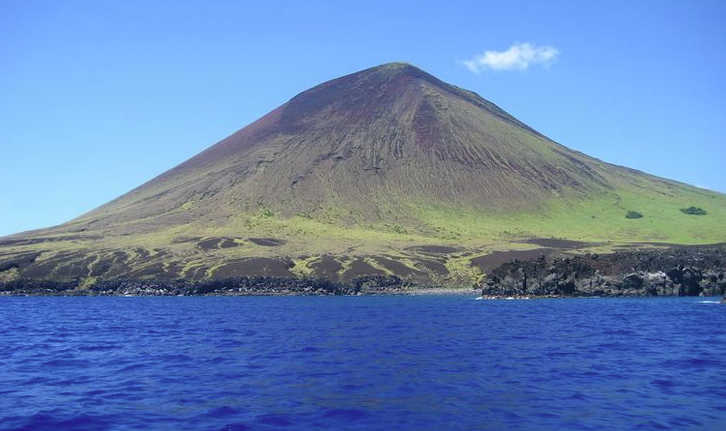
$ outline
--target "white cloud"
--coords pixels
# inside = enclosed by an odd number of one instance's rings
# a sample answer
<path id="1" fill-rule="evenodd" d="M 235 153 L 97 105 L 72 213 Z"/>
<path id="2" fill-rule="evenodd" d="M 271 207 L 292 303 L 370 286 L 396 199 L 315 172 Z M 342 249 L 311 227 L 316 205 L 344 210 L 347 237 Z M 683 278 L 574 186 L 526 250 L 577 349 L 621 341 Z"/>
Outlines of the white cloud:
<path id="1" fill-rule="evenodd" d="M 555 61 L 559 54 L 559 50 L 551 46 L 539 46 L 529 43 L 515 44 L 505 51 L 486 51 L 482 54 L 474 56 L 472 59 L 460 62 L 474 73 L 479 73 L 485 70 L 492 70 L 496 71 L 517 69 L 520 70 L 526 70 L 531 65 L 537 64 L 548 65 Z"/>

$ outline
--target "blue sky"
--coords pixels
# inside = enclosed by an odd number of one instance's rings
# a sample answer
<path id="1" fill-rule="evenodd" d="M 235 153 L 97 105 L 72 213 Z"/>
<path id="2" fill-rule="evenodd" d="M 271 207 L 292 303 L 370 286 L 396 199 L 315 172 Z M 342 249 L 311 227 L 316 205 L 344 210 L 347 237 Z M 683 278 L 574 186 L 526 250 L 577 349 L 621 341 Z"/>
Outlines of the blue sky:
<path id="1" fill-rule="evenodd" d="M 63 1 L 3 0 L 0 4 L 0 200 L 0 235 L 61 223 L 99 206 L 178 164 L 317 83 L 389 61 L 408 61 L 455 85 L 473 90 L 558 142 L 604 160 L 726 193 L 726 140 L 722 129 L 726 118 L 726 25 L 726 1 L 478 1 L 464 2 L 403 1 L 357 2 L 327 1 Z"/>

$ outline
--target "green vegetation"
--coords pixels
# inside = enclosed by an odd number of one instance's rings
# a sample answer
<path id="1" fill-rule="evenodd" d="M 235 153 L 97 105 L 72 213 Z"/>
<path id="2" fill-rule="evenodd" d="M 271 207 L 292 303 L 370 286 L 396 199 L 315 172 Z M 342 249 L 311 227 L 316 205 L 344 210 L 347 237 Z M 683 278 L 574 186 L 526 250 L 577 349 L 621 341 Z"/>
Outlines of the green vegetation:
<path id="1" fill-rule="evenodd" d="M 691 206 L 687 208 L 682 208 L 680 211 L 686 214 L 691 215 L 706 215 L 707 211 L 699 207 Z"/>
<path id="2" fill-rule="evenodd" d="M 9 282 L 14 280 L 18 278 L 19 274 L 18 268 L 16 267 L 11 267 L 5 270 L 1 271 L 0 272 L 0 282 Z"/>
<path id="3" fill-rule="evenodd" d="M 631 219 L 638 219 L 643 217 L 643 216 L 640 212 L 634 211 L 628 211 L 625 216 L 626 218 Z"/>
<path id="4" fill-rule="evenodd" d="M 316 257 L 305 257 L 305 258 L 293 260 L 294 264 L 290 271 L 299 277 L 309 277 L 314 275 L 313 270 L 309 266 L 310 263 L 314 262 L 319 259 Z"/>
<path id="5" fill-rule="evenodd" d="M 679 189 L 655 188 L 646 193 L 638 189 L 622 189 L 617 192 L 606 192 L 588 199 L 573 201 L 553 199 L 537 213 L 527 212 L 502 212 L 498 214 L 486 214 L 476 210 L 442 205 L 417 205 L 411 210 L 429 225 L 438 228 L 437 232 L 453 233 L 462 238 L 464 243 L 515 243 L 527 238 L 547 238 L 554 237 L 582 241 L 620 243 L 658 242 L 684 244 L 697 244 L 726 242 L 726 196 L 720 195 L 715 199 L 703 196 L 683 185 Z M 719 202 L 718 211 L 714 209 L 707 218 L 684 218 L 679 211 L 683 195 L 699 201 Z M 623 216 L 623 207 L 638 207 L 640 212 L 649 216 L 636 224 Z"/>
<path id="6" fill-rule="evenodd" d="M 92 288 L 97 282 L 98 281 L 96 277 L 87 277 L 80 283 L 79 288 L 83 290 Z"/>

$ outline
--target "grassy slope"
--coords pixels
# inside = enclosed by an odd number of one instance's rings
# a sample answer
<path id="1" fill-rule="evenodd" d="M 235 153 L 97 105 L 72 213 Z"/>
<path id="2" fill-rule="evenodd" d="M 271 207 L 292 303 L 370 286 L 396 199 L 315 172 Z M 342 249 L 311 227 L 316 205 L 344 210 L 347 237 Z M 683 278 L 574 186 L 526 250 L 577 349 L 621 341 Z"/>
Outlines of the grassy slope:
<path id="1" fill-rule="evenodd" d="M 471 258 L 497 250 L 534 248 L 520 241 L 530 238 L 560 238 L 596 242 L 608 242 L 609 246 L 641 242 L 692 244 L 726 242 L 726 196 L 687 187 L 679 188 L 674 194 L 666 187 L 647 195 L 638 190 L 626 189 L 614 191 L 598 198 L 577 202 L 566 202 L 555 198 L 541 214 L 505 213 L 495 215 L 441 205 L 408 204 L 411 214 L 418 222 L 413 224 L 371 223 L 343 227 L 334 221 L 336 209 L 332 207 L 330 223 L 299 216 L 284 218 L 264 209 L 252 215 L 240 215 L 225 225 L 216 227 L 185 224 L 141 235 L 110 237 L 90 242 L 76 240 L 12 247 L 17 252 L 44 250 L 39 262 L 51 260 L 60 254 L 72 251 L 83 251 L 83 255 L 105 255 L 121 249 L 138 268 L 160 262 L 182 261 L 186 271 L 197 267 L 206 267 L 208 276 L 223 262 L 240 257 L 291 257 L 295 263 L 294 274 L 310 275 L 310 264 L 315 263 L 321 255 L 361 257 L 386 274 L 392 272 L 370 260 L 369 256 L 389 256 L 413 269 L 421 269 L 416 260 L 424 256 L 410 248 L 415 245 L 449 245 L 462 247 L 460 251 L 443 256 L 444 263 L 451 274 L 438 282 L 467 284 L 481 279 L 482 274 L 469 264 Z M 175 241 L 191 236 L 198 237 L 227 237 L 238 238 L 239 247 L 200 252 L 193 243 Z M 279 247 L 262 247 L 245 239 L 251 237 L 272 237 L 288 241 Z M 709 212 L 704 216 L 686 215 L 679 210 L 691 205 L 702 207 Z M 637 210 L 645 216 L 640 219 L 626 219 L 626 210 Z M 138 256 L 137 248 L 151 250 L 151 257 Z M 169 255 L 155 258 L 159 248 L 168 251 Z"/>
<path id="2" fill-rule="evenodd" d="M 315 219 L 299 216 L 284 218 L 264 209 L 251 216 L 241 215 L 223 226 L 212 227 L 208 226 L 183 225 L 139 237 L 114 239 L 113 243 L 123 247 L 141 245 L 151 248 L 167 246 L 176 237 L 187 235 L 206 237 L 274 237 L 288 241 L 287 245 L 271 248 L 251 246 L 225 251 L 237 255 L 265 255 L 342 254 L 352 252 L 356 254 L 392 253 L 411 244 L 461 245 L 472 249 L 519 248 L 521 240 L 531 238 L 559 238 L 593 242 L 610 242 L 616 244 L 648 242 L 682 244 L 700 244 L 726 242 L 726 196 L 685 186 L 663 187 L 648 193 L 630 188 L 612 191 L 596 198 L 577 201 L 554 199 L 539 213 L 510 212 L 485 214 L 475 210 L 429 203 L 411 203 L 406 206 L 412 218 L 398 222 L 362 223 L 344 227 L 351 220 L 341 223 L 336 219 L 344 209 L 329 208 L 326 215 Z M 679 210 L 692 205 L 706 209 L 709 213 L 704 216 L 686 215 Z M 643 219 L 629 219 L 624 216 L 629 209 L 643 213 Z"/>
<path id="3" fill-rule="evenodd" d="M 626 243 L 645 242 L 655 242 L 681 244 L 700 244 L 726 242 L 726 197 L 717 193 L 684 192 L 670 196 L 656 195 L 648 196 L 625 189 L 615 191 L 598 197 L 577 202 L 567 202 L 553 200 L 541 214 L 523 213 L 506 213 L 496 216 L 483 216 L 478 212 L 440 206 L 420 206 L 417 210 L 422 219 L 464 241 L 495 240 L 505 241 L 509 238 L 560 238 L 585 241 Z M 685 215 L 679 210 L 691 205 L 702 207 L 709 212 L 704 216 Z M 628 219 L 624 216 L 629 209 L 642 213 L 645 217 L 638 219 Z"/>

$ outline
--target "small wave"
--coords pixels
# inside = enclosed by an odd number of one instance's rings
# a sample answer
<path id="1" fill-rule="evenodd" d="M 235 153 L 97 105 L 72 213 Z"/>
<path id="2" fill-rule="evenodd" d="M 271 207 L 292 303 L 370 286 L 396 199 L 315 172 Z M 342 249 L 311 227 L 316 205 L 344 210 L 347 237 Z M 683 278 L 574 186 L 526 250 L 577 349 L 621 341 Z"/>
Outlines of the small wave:
<path id="1" fill-rule="evenodd" d="M 699 303 L 704 304 L 719 304 L 722 302 L 718 300 L 701 300 L 703 301 L 698 301 Z"/>
<path id="2" fill-rule="evenodd" d="M 269 425 L 279 427 L 285 427 L 294 426 L 296 423 L 284 415 L 272 414 L 265 414 L 257 417 L 256 420 L 257 423 L 265 425 Z"/>
<path id="3" fill-rule="evenodd" d="M 224 405 L 220 407 L 214 408 L 209 410 L 203 414 L 203 417 L 212 418 L 218 418 L 232 416 L 236 416 L 240 414 L 241 410 Z"/>
<path id="4" fill-rule="evenodd" d="M 222 430 L 225 431 L 244 431 L 253 430 L 253 428 L 243 424 L 239 423 L 231 423 L 233 424 L 228 424 L 223 427 Z"/>
<path id="5" fill-rule="evenodd" d="M 148 366 L 147 364 L 139 363 L 135 363 L 125 366 L 118 371 L 124 373 L 139 369 L 144 368 Z"/>
<path id="6" fill-rule="evenodd" d="M 79 350 L 84 351 L 106 351 L 120 348 L 120 346 L 116 345 L 85 345 L 87 346 L 82 346 L 78 347 Z"/>
<path id="7" fill-rule="evenodd" d="M 368 417 L 369 413 L 365 411 L 361 410 L 353 409 L 332 409 L 325 411 L 323 417 L 328 418 L 332 418 L 348 422 L 360 420 Z"/>
<path id="8" fill-rule="evenodd" d="M 45 362 L 42 366 L 51 367 L 81 369 L 87 366 L 89 362 L 75 359 L 54 359 Z"/>
<path id="9" fill-rule="evenodd" d="M 657 386 L 663 388 L 671 388 L 677 386 L 677 384 L 674 380 L 658 379 L 653 379 L 651 383 L 652 383 Z"/>
<path id="10" fill-rule="evenodd" d="M 8 425 L 22 429 L 76 429 L 80 430 L 103 429 L 108 429 L 116 422 L 112 416 L 99 416 L 84 414 L 76 416 L 68 417 L 57 409 L 49 411 L 43 411 L 25 418 L 17 416 L 3 418 L 4 425 Z"/>

